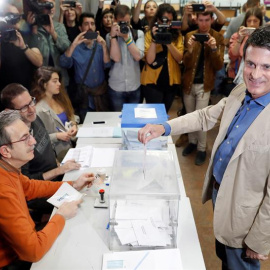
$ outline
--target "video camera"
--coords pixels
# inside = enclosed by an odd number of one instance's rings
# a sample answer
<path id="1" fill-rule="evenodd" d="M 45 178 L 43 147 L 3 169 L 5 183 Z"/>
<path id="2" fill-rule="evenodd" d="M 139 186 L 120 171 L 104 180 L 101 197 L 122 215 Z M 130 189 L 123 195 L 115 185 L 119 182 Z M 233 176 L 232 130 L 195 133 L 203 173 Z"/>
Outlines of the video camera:
<path id="1" fill-rule="evenodd" d="M 159 44 L 171 44 L 172 40 L 172 33 L 169 32 L 170 29 L 180 29 L 182 24 L 182 22 L 180 21 L 173 21 L 169 24 L 166 22 L 168 22 L 168 18 L 164 16 L 163 18 L 162 16 L 162 24 L 158 24 L 157 21 L 154 25 L 158 28 L 156 33 L 154 36 L 155 42 Z"/>
<path id="2" fill-rule="evenodd" d="M 35 14 L 36 24 L 40 26 L 43 25 L 50 25 L 50 19 L 48 14 L 43 14 L 43 11 L 46 10 L 51 10 L 54 6 L 54 4 L 50 2 L 38 2 L 38 0 L 28 0 L 24 1 L 24 13 L 26 17 L 29 11 L 30 11 L 34 13 Z"/>
<path id="3" fill-rule="evenodd" d="M 123 34 L 127 34 L 129 32 L 129 28 L 128 23 L 124 21 L 120 21 L 121 22 L 118 22 L 119 27 L 120 25 L 120 32 Z"/>
<path id="4" fill-rule="evenodd" d="M 21 19 L 21 14 L 7 13 L 5 16 L 1 17 L 0 18 L 0 25 L 1 41 L 8 42 L 17 40 L 17 36 L 16 31 L 13 26 L 14 25 L 18 23 Z"/>

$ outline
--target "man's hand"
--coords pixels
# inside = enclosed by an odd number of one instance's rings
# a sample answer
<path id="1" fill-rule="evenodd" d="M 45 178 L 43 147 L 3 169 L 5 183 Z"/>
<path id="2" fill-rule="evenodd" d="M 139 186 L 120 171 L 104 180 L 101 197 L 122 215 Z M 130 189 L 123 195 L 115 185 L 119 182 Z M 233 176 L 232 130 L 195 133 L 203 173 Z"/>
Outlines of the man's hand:
<path id="1" fill-rule="evenodd" d="M 246 251 L 246 255 L 248 258 L 260 260 L 264 261 L 268 259 L 268 256 L 266 255 L 264 255 L 257 253 L 249 248 L 247 247 Z"/>
<path id="2" fill-rule="evenodd" d="M 97 38 L 97 42 L 103 46 L 104 47 L 105 46 L 106 48 L 106 42 L 100 35 L 99 31 L 97 31 L 98 35 Z"/>
<path id="3" fill-rule="evenodd" d="M 65 173 L 73 170 L 77 170 L 80 169 L 81 165 L 78 163 L 73 159 L 71 160 L 69 160 L 65 162 L 62 166 L 58 167 L 61 172 L 60 175 L 61 173 L 61 175 Z"/>
<path id="4" fill-rule="evenodd" d="M 214 37 L 210 36 L 210 35 L 208 32 L 209 40 L 206 42 L 205 43 L 213 50 L 215 50 L 217 47 L 216 43 L 216 39 Z"/>
<path id="5" fill-rule="evenodd" d="M 120 30 L 120 28 L 117 22 L 114 22 L 111 28 L 110 35 L 111 37 L 118 36 L 119 36 Z"/>
<path id="6" fill-rule="evenodd" d="M 88 40 L 84 38 L 84 36 L 87 31 L 83 31 L 85 32 L 82 32 L 76 37 L 72 43 L 72 45 L 74 48 L 78 46 L 80 44 Z"/>
<path id="7" fill-rule="evenodd" d="M 193 9 L 192 4 L 189 3 L 185 5 L 184 8 L 184 14 L 187 15 L 192 15 L 193 11 Z"/>
<path id="8" fill-rule="evenodd" d="M 159 125 L 147 124 L 147 125 L 138 131 L 138 140 L 144 144 L 145 144 L 149 141 L 162 135 L 165 131 L 164 127 L 163 125 Z"/>
<path id="9" fill-rule="evenodd" d="M 78 190 L 80 190 L 84 187 L 86 186 L 91 187 L 93 184 L 94 179 L 95 181 L 95 177 L 93 173 L 85 173 L 81 175 L 77 180 L 73 182 L 73 187 Z"/>
<path id="10" fill-rule="evenodd" d="M 72 218 L 77 214 L 77 210 L 79 205 L 82 201 L 83 200 L 76 200 L 78 201 L 65 202 L 60 206 L 56 212 L 56 214 L 62 215 L 65 219 L 66 220 Z"/>
<path id="11" fill-rule="evenodd" d="M 56 34 L 55 30 L 52 17 L 49 15 L 50 23 L 50 25 L 42 25 L 42 26 L 53 38 L 55 41 L 57 38 L 57 32 Z"/>
<path id="12" fill-rule="evenodd" d="M 205 1 L 201 2 L 205 5 L 205 12 L 211 12 L 215 13 L 216 12 L 216 8 L 211 1 Z"/>
<path id="13" fill-rule="evenodd" d="M 23 38 L 20 32 L 16 30 L 17 39 L 14 41 L 10 41 L 11 44 L 12 42 L 15 46 L 21 48 L 19 49 L 24 49 L 25 47 L 25 43 Z"/>
<path id="14" fill-rule="evenodd" d="M 195 36 L 192 35 L 188 41 L 187 46 L 188 48 L 188 52 L 191 53 L 192 53 L 196 40 L 195 42 Z"/>
<path id="15" fill-rule="evenodd" d="M 29 11 L 27 15 L 27 19 L 26 20 L 29 25 L 33 25 L 35 23 L 36 19 L 35 17 L 36 17 L 34 13 L 30 11 Z"/>

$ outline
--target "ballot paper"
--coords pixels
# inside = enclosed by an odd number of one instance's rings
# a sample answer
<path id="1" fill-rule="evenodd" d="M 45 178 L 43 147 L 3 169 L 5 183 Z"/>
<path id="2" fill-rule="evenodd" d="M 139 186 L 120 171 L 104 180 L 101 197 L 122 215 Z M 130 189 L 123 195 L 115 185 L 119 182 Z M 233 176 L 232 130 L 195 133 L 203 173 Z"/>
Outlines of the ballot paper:
<path id="1" fill-rule="evenodd" d="M 135 118 L 157 118 L 157 116 L 156 109 L 154 108 L 134 108 L 135 116 Z"/>
<path id="2" fill-rule="evenodd" d="M 102 270 L 151 270 L 183 270 L 183 268 L 179 249 L 162 249 L 158 250 L 151 250 L 133 251 L 119 252 L 105 253 L 103 256 L 103 263 Z"/>
<path id="3" fill-rule="evenodd" d="M 72 186 L 65 182 L 66 183 L 63 183 L 53 196 L 48 199 L 47 202 L 48 202 L 56 207 L 60 207 L 64 202 L 67 202 L 79 200 L 83 197 L 83 193 L 78 192 L 77 190 L 72 187 Z"/>

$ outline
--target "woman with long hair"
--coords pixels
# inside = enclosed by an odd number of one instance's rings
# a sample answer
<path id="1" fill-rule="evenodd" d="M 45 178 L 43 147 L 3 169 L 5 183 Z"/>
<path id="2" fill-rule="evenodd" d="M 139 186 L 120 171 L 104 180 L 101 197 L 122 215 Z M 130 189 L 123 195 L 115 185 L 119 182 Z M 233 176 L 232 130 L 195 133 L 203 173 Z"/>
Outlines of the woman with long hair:
<path id="1" fill-rule="evenodd" d="M 247 39 L 253 31 L 263 25 L 263 13 L 261 9 L 261 8 L 256 7 L 254 8 L 248 9 L 248 10 L 245 15 L 242 25 L 237 32 L 233 34 L 230 40 L 228 54 L 229 54 L 230 62 L 228 70 L 228 75 L 230 78 L 234 78 L 237 74 L 242 60 L 243 54 L 243 49 Z"/>
<path id="2" fill-rule="evenodd" d="M 65 28 L 66 28 L 67 34 L 70 41 L 71 43 L 76 38 L 78 34 L 80 34 L 79 26 L 78 24 L 79 18 L 82 12 L 82 5 L 78 2 L 75 3 L 76 6 L 75 7 L 71 7 L 70 5 L 61 3 L 64 1 L 61 1 L 60 5 L 60 9 L 59 22 L 64 24 Z"/>
<path id="3" fill-rule="evenodd" d="M 40 67 L 36 72 L 31 93 L 36 99 L 37 103 L 36 108 L 37 114 L 43 122 L 47 131 L 48 131 L 52 144 L 53 145 L 59 162 L 62 160 L 66 153 L 72 146 L 71 138 L 77 134 L 77 126 L 75 119 L 74 112 L 69 98 L 61 82 L 61 74 L 59 70 L 53 67 Z"/>
<path id="4" fill-rule="evenodd" d="M 164 103 L 167 111 L 170 109 L 177 90 L 180 86 L 181 80 L 181 75 L 179 63 L 182 61 L 184 49 L 182 35 L 178 29 L 173 29 L 169 27 L 166 34 L 171 34 L 171 40 L 170 44 L 160 44 L 161 42 L 155 37 L 159 30 L 159 25 L 165 24 L 170 25 L 171 22 L 177 20 L 177 15 L 175 9 L 169 4 L 161 4 L 158 8 L 157 12 L 150 26 L 150 30 L 145 34 L 145 56 L 146 64 L 142 71 L 141 82 L 145 87 L 143 87 L 143 93 L 147 103 Z"/>
<path id="5" fill-rule="evenodd" d="M 105 9 L 103 10 L 99 8 L 97 13 L 96 16 L 96 30 L 99 31 L 100 35 L 105 40 L 106 40 L 106 36 L 109 32 L 110 33 L 114 20 L 114 11 L 111 9 Z"/>
<path id="6" fill-rule="evenodd" d="M 149 0 L 145 3 L 144 8 L 144 17 L 141 19 L 139 18 L 141 9 L 142 1 L 143 0 L 139 0 L 134 10 L 133 15 L 131 20 L 131 24 L 134 29 L 136 29 L 141 30 L 145 32 L 149 30 L 149 25 L 150 25 L 153 18 L 155 17 L 158 7 L 157 3 L 153 0 Z"/>

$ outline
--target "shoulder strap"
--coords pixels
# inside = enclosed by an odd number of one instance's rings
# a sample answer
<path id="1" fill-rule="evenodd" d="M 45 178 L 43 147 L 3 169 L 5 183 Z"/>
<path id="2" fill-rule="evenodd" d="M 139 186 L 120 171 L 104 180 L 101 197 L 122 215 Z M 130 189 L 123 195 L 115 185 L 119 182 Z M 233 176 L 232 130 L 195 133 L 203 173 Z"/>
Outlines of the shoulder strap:
<path id="1" fill-rule="evenodd" d="M 138 38 L 138 30 L 136 29 L 131 28 L 131 32 L 134 42 L 136 42 Z"/>
<path id="2" fill-rule="evenodd" d="M 85 80 L 90 68 L 95 54 L 97 47 L 97 43 L 96 41 L 91 55 L 91 56 L 86 69 L 82 80 L 80 84 L 80 88 L 81 88 Z"/>

